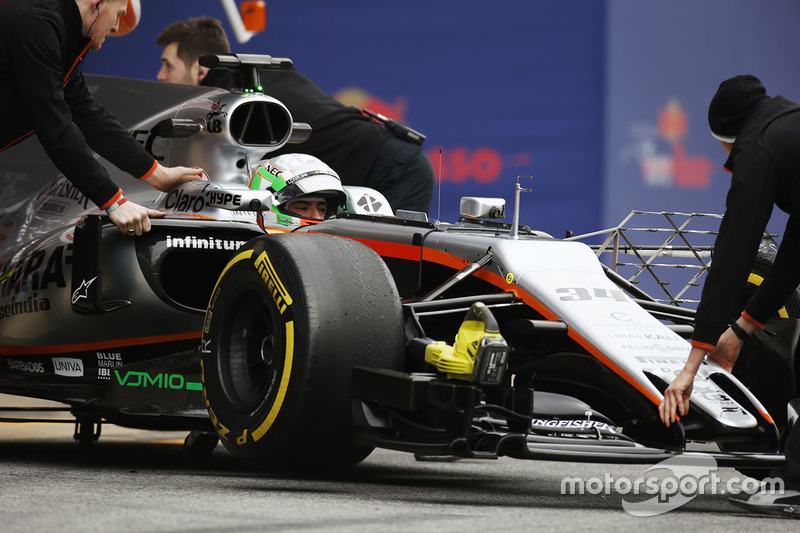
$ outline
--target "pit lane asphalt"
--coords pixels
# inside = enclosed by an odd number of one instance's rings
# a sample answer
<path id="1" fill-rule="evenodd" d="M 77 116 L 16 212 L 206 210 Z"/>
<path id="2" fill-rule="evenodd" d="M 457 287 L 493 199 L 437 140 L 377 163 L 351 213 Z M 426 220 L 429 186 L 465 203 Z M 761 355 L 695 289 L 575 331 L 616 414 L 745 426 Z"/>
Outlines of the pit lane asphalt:
<path id="1" fill-rule="evenodd" d="M 101 438 L 90 455 L 81 454 L 72 437 L 72 424 L 0 424 L 0 530 L 4 532 L 57 531 L 319 531 L 373 532 L 378 531 L 495 531 L 503 529 L 521 531 L 734 531 L 797 531 L 800 521 L 745 513 L 728 502 L 725 495 L 700 495 L 675 510 L 653 517 L 635 517 L 623 511 L 622 500 L 636 498 L 617 494 L 562 495 L 561 486 L 564 476 L 604 479 L 606 475 L 634 479 L 645 476 L 646 465 L 612 465 L 513 460 L 461 460 L 454 462 L 420 462 L 409 454 L 378 450 L 355 469 L 339 477 L 278 475 L 256 471 L 238 462 L 220 445 L 202 466 L 189 466 L 182 457 L 182 443 L 185 433 L 143 431 L 104 426 Z M 0 395 L 0 406 L 43 404 Z M 718 470 L 723 481 L 739 474 L 732 469 Z"/>

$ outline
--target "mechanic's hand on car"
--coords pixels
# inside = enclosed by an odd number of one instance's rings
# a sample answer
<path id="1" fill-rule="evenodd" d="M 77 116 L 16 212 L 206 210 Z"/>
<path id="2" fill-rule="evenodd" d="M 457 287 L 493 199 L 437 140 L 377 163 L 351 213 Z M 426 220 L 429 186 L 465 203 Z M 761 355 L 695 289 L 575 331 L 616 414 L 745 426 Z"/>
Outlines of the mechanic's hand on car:
<path id="1" fill-rule="evenodd" d="M 668 427 L 676 420 L 676 409 L 681 416 L 685 416 L 689 409 L 689 400 L 693 387 L 693 383 L 696 372 L 684 367 L 665 391 L 663 400 L 659 408 L 659 414 L 663 423 Z"/>
<path id="2" fill-rule="evenodd" d="M 118 207 L 112 210 L 108 215 L 110 219 L 117 227 L 121 233 L 131 236 L 139 236 L 146 232 L 150 231 L 151 227 L 150 218 L 160 218 L 166 215 L 162 212 L 147 208 L 130 201 L 127 201 Z"/>
<path id="3" fill-rule="evenodd" d="M 156 189 L 163 192 L 168 192 L 180 184 L 203 179 L 204 173 L 202 169 L 195 167 L 192 168 L 179 166 L 177 167 L 165 167 L 159 163 L 154 171 L 145 180 Z"/>
<path id="4" fill-rule="evenodd" d="M 676 410 L 679 412 L 680 416 L 684 416 L 688 413 L 690 404 L 690 398 L 693 388 L 693 382 L 699 368 L 708 353 L 706 349 L 695 346 L 692 346 L 688 357 L 684 367 L 667 388 L 664 393 L 664 398 L 659 407 L 659 414 L 662 421 L 668 428 L 676 419 Z"/>
<path id="5" fill-rule="evenodd" d="M 715 361 L 729 372 L 732 372 L 733 367 L 739 355 L 743 342 L 729 327 L 720 337 L 715 349 L 709 354 L 709 358 Z"/>

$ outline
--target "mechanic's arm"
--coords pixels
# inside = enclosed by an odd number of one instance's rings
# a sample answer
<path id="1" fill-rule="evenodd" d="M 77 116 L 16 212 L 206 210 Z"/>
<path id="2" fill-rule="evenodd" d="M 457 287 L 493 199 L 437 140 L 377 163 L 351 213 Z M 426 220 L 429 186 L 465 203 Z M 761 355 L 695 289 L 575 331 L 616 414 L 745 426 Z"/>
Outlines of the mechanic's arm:
<path id="1" fill-rule="evenodd" d="M 135 236 L 140 235 L 151 230 L 150 218 L 160 218 L 166 215 L 162 212 L 147 208 L 133 202 L 127 201 L 108 212 L 109 219 L 116 225 L 120 232 L 129 236 Z"/>
<path id="2" fill-rule="evenodd" d="M 94 157 L 78 127 L 72 121 L 70 109 L 65 99 L 63 86 L 64 82 L 60 63 L 61 53 L 56 29 L 53 24 L 42 17 L 31 16 L 22 19 L 3 37 L 17 44 L 15 51 L 10 57 L 13 75 L 10 80 L 20 101 L 12 103 L 25 109 L 43 147 L 57 168 L 91 201 L 102 207 L 119 193 L 119 187 L 114 184 L 103 167 Z"/>
<path id="3" fill-rule="evenodd" d="M 85 139 L 85 143 L 95 152 L 120 169 L 130 174 L 137 179 L 142 179 L 151 173 L 155 165 L 155 160 L 121 123 L 118 119 L 97 102 L 89 91 L 82 73 L 76 70 L 64 86 L 63 91 L 65 101 L 71 113 L 71 120 L 79 129 Z"/>
<path id="4" fill-rule="evenodd" d="M 80 128 L 92 149 L 116 166 L 132 175 L 139 180 L 146 181 L 159 191 L 168 192 L 180 184 L 201 179 L 202 170 L 197 168 L 182 167 L 165 167 L 158 163 L 144 148 L 119 122 L 115 117 L 94 101 L 87 88 L 82 74 L 78 71 L 64 88 L 65 97 L 72 111 L 73 120 Z"/>
<path id="5" fill-rule="evenodd" d="M 676 420 L 676 409 L 682 417 L 688 413 L 694 378 L 706 354 L 730 373 L 739 355 L 744 341 L 735 334 L 732 329 L 728 327 L 721 335 L 716 346 L 709 352 L 708 347 L 693 345 L 686 363 L 684 367 L 665 391 L 664 399 L 659 407 L 659 414 L 663 423 L 668 426 Z M 740 316 L 736 322 L 746 333 L 753 333 L 759 326 Z"/>
<path id="6" fill-rule="evenodd" d="M 749 164 L 737 169 L 733 174 L 731 187 L 726 198 L 726 208 L 713 249 L 713 258 L 704 284 L 700 303 L 697 310 L 692 338 L 693 344 L 701 343 L 712 347 L 728 327 L 729 321 L 741 308 L 741 295 L 746 285 L 749 274 L 763 236 L 763 232 L 772 212 L 777 179 L 770 156 L 757 151 L 751 157 Z"/>
<path id="7" fill-rule="evenodd" d="M 203 179 L 203 170 L 196 167 L 191 168 L 187 167 L 164 167 L 158 162 L 152 172 L 143 179 L 156 189 L 163 192 L 168 192 L 180 184 Z"/>
<path id="8" fill-rule="evenodd" d="M 709 353 L 709 358 L 713 360 L 729 372 L 732 372 L 734 364 L 738 358 L 742 346 L 745 342 L 735 334 L 731 328 L 727 328 L 722 334 L 714 350 Z M 759 329 L 757 325 L 741 316 L 735 321 L 746 333 L 751 334 L 757 329 Z"/>
<path id="9" fill-rule="evenodd" d="M 122 196 L 121 189 L 112 200 L 113 204 L 106 209 L 110 221 L 115 224 L 121 233 L 131 236 L 141 235 L 151 230 L 151 224 L 149 218 L 160 218 L 166 216 L 163 212 L 147 208 L 133 202 Z M 197 168 L 179 167 L 165 167 L 156 162 L 152 170 L 144 179 L 159 191 L 168 192 L 179 184 L 202 179 L 202 170 Z"/>

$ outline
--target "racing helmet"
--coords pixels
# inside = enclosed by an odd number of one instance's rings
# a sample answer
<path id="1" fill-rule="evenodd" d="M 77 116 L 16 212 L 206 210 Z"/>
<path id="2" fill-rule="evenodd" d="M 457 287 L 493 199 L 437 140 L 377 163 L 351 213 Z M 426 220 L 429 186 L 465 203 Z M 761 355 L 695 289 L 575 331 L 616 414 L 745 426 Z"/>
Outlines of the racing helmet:
<path id="1" fill-rule="evenodd" d="M 345 205 L 346 197 L 338 174 L 326 164 L 314 156 L 303 154 L 284 154 L 274 158 L 260 161 L 248 184 L 250 189 L 271 191 L 274 197 L 277 210 L 286 215 L 303 217 L 287 208 L 293 200 L 324 200 L 327 205 L 326 217 L 337 212 L 337 207 Z"/>

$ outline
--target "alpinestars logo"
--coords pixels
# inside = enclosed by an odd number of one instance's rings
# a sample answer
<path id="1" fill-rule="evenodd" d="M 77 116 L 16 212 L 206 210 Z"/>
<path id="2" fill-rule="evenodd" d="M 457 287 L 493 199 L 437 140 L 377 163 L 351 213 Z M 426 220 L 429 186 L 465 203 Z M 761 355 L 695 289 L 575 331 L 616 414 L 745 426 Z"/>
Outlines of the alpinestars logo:
<path id="1" fill-rule="evenodd" d="M 92 284 L 97 278 L 96 276 L 89 280 L 82 280 L 81 285 L 74 291 L 71 299 L 71 303 L 75 304 L 81 299 L 88 299 L 88 292 L 89 288 Z"/>

